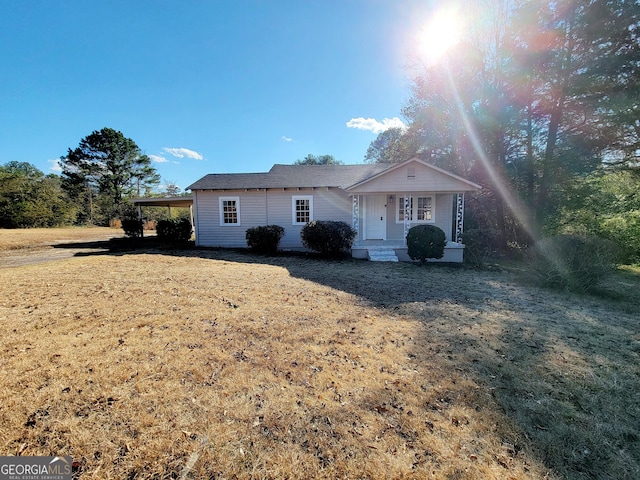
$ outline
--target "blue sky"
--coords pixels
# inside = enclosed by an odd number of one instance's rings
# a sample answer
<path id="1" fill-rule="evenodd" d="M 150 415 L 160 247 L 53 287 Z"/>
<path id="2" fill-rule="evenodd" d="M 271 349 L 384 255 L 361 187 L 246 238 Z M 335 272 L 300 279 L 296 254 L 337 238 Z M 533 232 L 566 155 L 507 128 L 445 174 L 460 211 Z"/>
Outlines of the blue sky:
<path id="1" fill-rule="evenodd" d="M 397 122 L 410 93 L 410 68 L 415 55 L 415 40 L 435 2 L 404 0 L 303 0 L 171 1 L 3 0 L 0 9 L 0 165 L 12 161 L 30 162 L 46 173 L 55 172 L 55 160 L 93 131 L 108 127 L 121 131 L 151 157 L 163 180 L 185 187 L 207 173 L 250 172 L 266 171 L 275 163 L 289 164 L 309 154 L 329 154 L 346 163 L 361 163 L 368 146 L 386 123 Z"/>

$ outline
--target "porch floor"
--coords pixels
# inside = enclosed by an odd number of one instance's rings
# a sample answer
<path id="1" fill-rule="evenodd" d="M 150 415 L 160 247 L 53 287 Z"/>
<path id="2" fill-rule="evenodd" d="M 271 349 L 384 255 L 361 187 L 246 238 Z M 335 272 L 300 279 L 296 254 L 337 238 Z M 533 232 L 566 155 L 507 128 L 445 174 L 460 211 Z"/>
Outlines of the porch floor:
<path id="1" fill-rule="evenodd" d="M 407 254 L 407 247 L 402 240 L 361 240 L 354 242 L 351 251 L 353 258 L 368 259 L 374 261 L 397 261 L 412 261 Z M 448 241 L 445 247 L 445 253 L 443 259 L 433 260 L 436 262 L 442 262 L 461 263 L 463 259 L 464 244 Z"/>
<path id="2" fill-rule="evenodd" d="M 371 249 L 384 248 L 399 249 L 408 248 L 403 240 L 380 240 L 376 239 L 374 240 L 356 240 L 352 246 L 352 249 Z M 464 248 L 464 244 L 448 240 L 445 246 L 445 249 L 449 249 Z"/>
<path id="3" fill-rule="evenodd" d="M 382 240 L 377 239 L 373 240 L 358 240 L 353 244 L 352 249 L 364 249 L 389 248 L 393 249 L 398 248 L 406 248 L 406 245 L 404 241 L 399 239 L 397 240 Z"/>

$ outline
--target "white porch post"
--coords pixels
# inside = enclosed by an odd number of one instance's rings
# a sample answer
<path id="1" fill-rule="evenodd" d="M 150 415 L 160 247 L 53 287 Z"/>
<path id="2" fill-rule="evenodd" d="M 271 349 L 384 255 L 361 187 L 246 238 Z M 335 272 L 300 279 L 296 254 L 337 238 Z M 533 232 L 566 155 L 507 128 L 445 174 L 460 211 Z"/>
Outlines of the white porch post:
<path id="1" fill-rule="evenodd" d="M 404 198 L 404 235 L 404 243 L 406 246 L 406 238 L 411 227 L 410 211 L 410 207 L 411 197 L 405 195 Z"/>
<path id="2" fill-rule="evenodd" d="M 359 195 L 352 195 L 352 226 L 356 232 L 356 239 L 359 238 Z"/>
<path id="3" fill-rule="evenodd" d="M 457 193 L 456 205 L 455 242 L 460 244 L 462 240 L 463 230 L 464 204 L 464 193 Z"/>

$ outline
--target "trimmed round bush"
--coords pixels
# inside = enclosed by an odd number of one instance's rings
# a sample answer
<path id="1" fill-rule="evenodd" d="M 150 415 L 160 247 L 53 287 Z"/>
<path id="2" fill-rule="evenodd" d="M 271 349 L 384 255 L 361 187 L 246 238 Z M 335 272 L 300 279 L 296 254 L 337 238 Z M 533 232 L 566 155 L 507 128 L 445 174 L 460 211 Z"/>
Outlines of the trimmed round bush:
<path id="1" fill-rule="evenodd" d="M 338 221 L 312 221 L 303 227 L 301 234 L 302 243 L 305 247 L 327 256 L 338 256 L 350 250 L 356 237 L 357 233 L 351 226 L 344 222 Z"/>
<path id="2" fill-rule="evenodd" d="M 142 220 L 134 219 L 124 219 L 120 222 L 126 236 L 130 238 L 141 238 L 143 235 L 143 226 L 144 224 Z"/>
<path id="3" fill-rule="evenodd" d="M 598 237 L 573 235 L 558 235 L 558 236 L 542 239 L 535 243 L 527 255 L 529 270 L 539 284 L 543 286 L 579 292 L 586 292 L 595 288 L 601 281 L 615 270 L 619 256 L 617 246 L 612 242 Z"/>
<path id="4" fill-rule="evenodd" d="M 283 227 L 276 225 L 268 225 L 249 228 L 246 232 L 246 239 L 248 247 L 253 251 L 257 253 L 264 253 L 269 254 L 277 252 L 280 240 L 283 236 L 285 231 Z"/>
<path id="5" fill-rule="evenodd" d="M 406 237 L 409 257 L 413 260 L 419 260 L 425 263 L 429 258 L 438 259 L 444 257 L 444 249 L 447 242 L 445 233 L 442 229 L 434 225 L 417 225 L 409 229 Z"/>
<path id="6" fill-rule="evenodd" d="M 185 218 L 179 218 L 181 219 L 160 220 L 157 222 L 156 229 L 157 235 L 160 240 L 173 244 L 182 244 L 186 243 L 191 239 L 192 231 L 192 226 L 189 220 Z"/>

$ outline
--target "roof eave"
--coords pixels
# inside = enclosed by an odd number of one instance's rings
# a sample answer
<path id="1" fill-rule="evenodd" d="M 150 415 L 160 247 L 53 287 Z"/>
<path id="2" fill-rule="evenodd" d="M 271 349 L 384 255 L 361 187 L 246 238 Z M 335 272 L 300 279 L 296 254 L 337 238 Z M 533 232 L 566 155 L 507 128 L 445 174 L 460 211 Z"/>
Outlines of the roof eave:
<path id="1" fill-rule="evenodd" d="M 418 162 L 429 168 L 433 169 L 443 174 L 469 185 L 469 189 L 464 191 L 473 191 L 483 189 L 480 185 L 470 181 L 448 171 L 428 163 L 418 158 L 415 157 L 404 162 L 395 164 L 384 170 L 372 176 L 358 182 L 344 189 L 347 191 L 352 191 L 365 184 L 389 173 L 390 172 L 402 167 L 402 166 L 411 162 Z"/>

